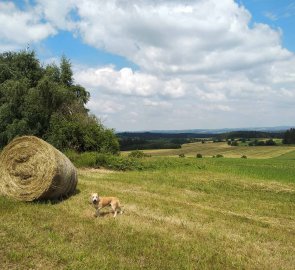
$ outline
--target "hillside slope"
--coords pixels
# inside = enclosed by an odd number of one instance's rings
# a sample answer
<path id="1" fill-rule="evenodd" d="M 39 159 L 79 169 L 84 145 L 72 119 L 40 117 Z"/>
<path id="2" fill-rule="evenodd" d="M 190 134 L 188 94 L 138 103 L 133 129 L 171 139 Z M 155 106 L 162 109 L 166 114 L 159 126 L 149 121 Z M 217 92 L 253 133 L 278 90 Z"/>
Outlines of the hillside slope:
<path id="1" fill-rule="evenodd" d="M 279 156 L 295 150 L 294 146 L 240 146 L 230 146 L 224 142 L 212 143 L 214 142 L 209 142 L 202 144 L 200 141 L 195 143 L 183 144 L 181 149 L 171 149 L 151 150 L 147 150 L 144 152 L 153 156 L 173 156 L 178 155 L 183 153 L 187 156 L 196 156 L 197 152 L 207 157 L 211 157 L 215 155 L 220 154 L 225 157 L 238 158 L 245 154 L 249 158 L 271 158 Z"/>

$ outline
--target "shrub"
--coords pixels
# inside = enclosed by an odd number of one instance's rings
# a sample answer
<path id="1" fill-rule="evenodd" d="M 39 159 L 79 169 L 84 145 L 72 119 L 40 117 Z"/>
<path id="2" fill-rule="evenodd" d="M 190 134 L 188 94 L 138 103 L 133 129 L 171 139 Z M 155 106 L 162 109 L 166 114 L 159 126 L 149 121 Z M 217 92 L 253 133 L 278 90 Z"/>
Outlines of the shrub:
<path id="1" fill-rule="evenodd" d="M 181 153 L 180 155 L 179 153 L 179 158 L 184 158 L 185 156 L 185 154 Z"/>
<path id="2" fill-rule="evenodd" d="M 138 158 L 133 158 L 115 155 L 105 153 L 91 152 L 85 152 L 80 154 L 71 150 L 64 152 L 67 156 L 73 163 L 77 167 L 82 167 L 99 168 L 101 167 L 114 170 L 120 170 L 124 171 L 129 170 L 143 170 L 143 163 L 140 162 Z"/>
<path id="3" fill-rule="evenodd" d="M 245 155 L 243 155 L 240 157 L 246 159 L 248 157 Z"/>
<path id="4" fill-rule="evenodd" d="M 65 154 L 73 163 L 76 167 L 95 167 L 96 165 L 96 160 L 97 152 L 85 152 L 80 154 L 75 151 L 71 150 L 67 150 L 65 153 Z"/>
<path id="5" fill-rule="evenodd" d="M 216 158 L 220 158 L 225 157 L 221 154 L 217 154 L 216 157 Z"/>
<path id="6" fill-rule="evenodd" d="M 136 170 L 134 169 L 140 170 L 143 168 L 142 164 L 134 158 L 125 157 L 121 156 L 117 156 L 108 154 L 97 154 L 95 163 L 95 167 L 100 168 L 98 167 L 102 167 L 114 170 L 120 170 L 124 171 L 129 170 Z"/>
<path id="7" fill-rule="evenodd" d="M 265 144 L 267 146 L 272 146 L 276 145 L 276 142 L 272 139 L 270 139 L 266 141 Z"/>
<path id="8" fill-rule="evenodd" d="M 128 157 L 135 158 L 140 158 L 149 157 L 151 156 L 146 154 L 142 151 L 138 150 L 133 150 L 135 151 L 130 152 L 128 156 Z"/>
<path id="9" fill-rule="evenodd" d="M 196 156 L 196 158 L 202 158 L 202 154 L 198 153 Z"/>
<path id="10" fill-rule="evenodd" d="M 238 141 L 232 141 L 231 144 L 231 146 L 238 146 Z"/>
<path id="11" fill-rule="evenodd" d="M 265 142 L 263 141 L 258 141 L 256 145 L 259 146 L 265 146 Z"/>

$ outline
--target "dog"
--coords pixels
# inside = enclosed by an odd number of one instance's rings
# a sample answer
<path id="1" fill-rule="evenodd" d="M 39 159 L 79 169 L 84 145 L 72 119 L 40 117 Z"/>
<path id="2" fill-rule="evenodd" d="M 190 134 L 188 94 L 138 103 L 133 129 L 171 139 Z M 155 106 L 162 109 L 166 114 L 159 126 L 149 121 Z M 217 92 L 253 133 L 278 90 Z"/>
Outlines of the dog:
<path id="1" fill-rule="evenodd" d="M 100 196 L 96 193 L 92 193 L 90 198 L 90 202 L 94 207 L 96 210 L 95 217 L 98 217 L 100 214 L 100 210 L 105 207 L 110 205 L 114 213 L 114 216 L 112 217 L 116 217 L 118 212 L 121 214 L 123 213 L 119 200 L 117 197 L 102 197 Z"/>

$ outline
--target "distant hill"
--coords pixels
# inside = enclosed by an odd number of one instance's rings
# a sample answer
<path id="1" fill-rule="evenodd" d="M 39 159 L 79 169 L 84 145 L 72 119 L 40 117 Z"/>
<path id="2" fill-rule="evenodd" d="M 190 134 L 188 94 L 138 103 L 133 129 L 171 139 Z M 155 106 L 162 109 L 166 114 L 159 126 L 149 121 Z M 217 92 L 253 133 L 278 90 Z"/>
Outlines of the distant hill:
<path id="1" fill-rule="evenodd" d="M 187 143 L 206 140 L 221 141 L 237 139 L 242 139 L 246 140 L 250 138 L 270 138 L 268 139 L 276 138 L 280 138 L 282 139 L 286 129 L 279 127 L 274 128 L 259 128 L 259 130 L 255 129 L 248 130 L 248 129 L 222 129 L 208 130 L 204 129 L 192 130 L 180 130 L 141 132 L 122 132 L 116 134 L 119 139 L 120 149 L 122 151 L 154 149 L 174 149 L 181 148 L 181 145 Z"/>
<path id="2" fill-rule="evenodd" d="M 200 134 L 219 134 L 226 133 L 234 131 L 251 131 L 272 132 L 284 132 L 292 127 L 293 126 L 277 126 L 275 127 L 257 127 L 237 128 L 232 128 L 212 129 L 197 129 L 177 130 L 152 130 L 148 131 L 138 132 L 136 133 L 141 133 L 148 132 L 152 133 L 177 134 L 181 133 Z M 131 133 L 133 132 L 129 132 L 127 133 Z"/>
<path id="3" fill-rule="evenodd" d="M 272 132 L 284 132 L 289 129 L 293 127 L 291 126 L 278 126 L 274 127 L 258 127 L 238 128 L 232 128 L 212 129 L 194 129 L 174 130 L 155 130 L 135 131 L 125 131 L 117 132 L 117 134 L 151 134 L 149 133 L 156 134 L 203 134 L 207 135 L 229 133 L 229 132 L 238 131 L 251 131 Z"/>

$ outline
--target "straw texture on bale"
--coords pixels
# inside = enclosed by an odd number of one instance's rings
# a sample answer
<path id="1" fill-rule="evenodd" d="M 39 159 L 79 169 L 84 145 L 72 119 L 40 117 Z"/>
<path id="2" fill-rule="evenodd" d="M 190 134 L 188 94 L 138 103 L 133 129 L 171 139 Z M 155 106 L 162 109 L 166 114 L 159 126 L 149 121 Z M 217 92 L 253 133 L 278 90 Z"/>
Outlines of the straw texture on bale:
<path id="1" fill-rule="evenodd" d="M 15 139 L 4 148 L 0 156 L 0 192 L 5 195 L 24 201 L 32 201 L 38 199 L 57 199 L 71 194 L 75 191 L 77 183 L 77 174 L 76 169 L 69 159 L 63 154 L 55 148 L 46 142 L 34 136 L 24 136 Z"/>

